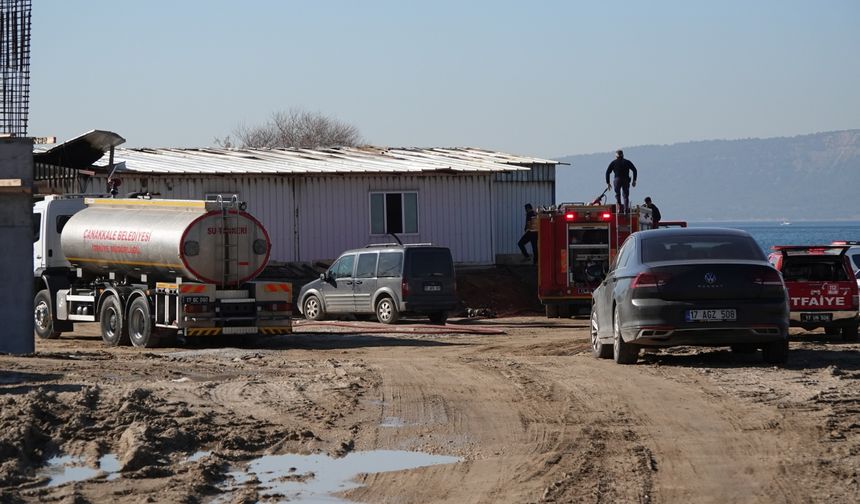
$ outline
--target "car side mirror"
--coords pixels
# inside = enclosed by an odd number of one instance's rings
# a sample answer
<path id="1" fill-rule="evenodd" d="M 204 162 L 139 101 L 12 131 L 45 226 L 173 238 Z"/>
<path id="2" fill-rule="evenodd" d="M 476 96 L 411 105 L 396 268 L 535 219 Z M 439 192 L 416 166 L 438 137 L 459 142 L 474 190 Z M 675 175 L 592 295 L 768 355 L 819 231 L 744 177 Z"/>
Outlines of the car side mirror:
<path id="1" fill-rule="evenodd" d="M 329 277 L 328 274 L 328 272 L 325 272 L 320 274 L 320 280 L 323 281 L 327 281 Z"/>

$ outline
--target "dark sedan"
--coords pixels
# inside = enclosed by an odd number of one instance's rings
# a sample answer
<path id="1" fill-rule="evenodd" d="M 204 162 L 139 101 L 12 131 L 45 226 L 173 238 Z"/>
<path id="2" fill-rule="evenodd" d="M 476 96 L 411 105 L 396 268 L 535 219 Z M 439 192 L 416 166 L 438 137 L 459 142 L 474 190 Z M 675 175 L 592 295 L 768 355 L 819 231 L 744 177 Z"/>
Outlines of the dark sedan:
<path id="1" fill-rule="evenodd" d="M 651 230 L 634 233 L 625 241 L 609 271 L 593 295 L 591 322 L 592 352 L 598 358 L 613 358 L 619 364 L 635 364 L 642 346 L 661 347 L 680 345 L 729 346 L 736 352 L 751 353 L 760 348 L 766 363 L 781 364 L 787 360 L 789 314 L 787 294 L 781 275 L 768 262 L 762 250 L 748 233 L 739 230 L 714 228 L 677 228 Z"/>

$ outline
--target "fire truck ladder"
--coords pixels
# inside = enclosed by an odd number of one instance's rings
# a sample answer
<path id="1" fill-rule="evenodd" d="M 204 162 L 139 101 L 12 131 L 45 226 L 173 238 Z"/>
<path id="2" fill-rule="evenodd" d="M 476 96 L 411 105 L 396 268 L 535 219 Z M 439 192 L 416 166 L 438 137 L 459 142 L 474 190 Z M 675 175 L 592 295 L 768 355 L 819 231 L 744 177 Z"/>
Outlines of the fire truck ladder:
<path id="1" fill-rule="evenodd" d="M 614 213 L 615 224 L 614 243 L 614 249 L 617 253 L 623 241 L 621 238 L 623 235 L 625 239 L 632 231 L 632 218 L 628 208 L 628 213 L 622 214 L 616 211 Z M 626 225 L 626 233 L 622 233 L 623 228 L 621 227 Z"/>
<path id="2" fill-rule="evenodd" d="M 239 281 L 239 238 L 238 234 L 239 222 L 239 210 L 238 197 L 234 194 L 230 201 L 224 201 L 219 194 L 217 201 L 220 207 L 222 224 L 220 236 L 220 244 L 219 249 L 222 255 L 221 259 L 222 263 L 222 288 L 228 285 L 238 285 Z"/>

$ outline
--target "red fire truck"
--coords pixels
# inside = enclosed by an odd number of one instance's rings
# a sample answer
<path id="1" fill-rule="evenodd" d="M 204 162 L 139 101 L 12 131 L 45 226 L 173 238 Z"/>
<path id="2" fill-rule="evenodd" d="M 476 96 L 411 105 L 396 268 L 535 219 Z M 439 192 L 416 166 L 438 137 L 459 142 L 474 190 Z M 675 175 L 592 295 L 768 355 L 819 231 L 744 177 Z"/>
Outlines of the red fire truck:
<path id="1" fill-rule="evenodd" d="M 651 211 L 644 207 L 634 207 L 630 213 L 615 213 L 615 205 L 599 203 L 600 196 L 594 204 L 565 203 L 538 211 L 538 296 L 549 318 L 566 317 L 579 313 L 587 313 L 590 308 L 592 291 L 598 286 L 623 242 L 632 232 L 651 228 Z M 659 226 L 687 226 L 684 221 L 665 222 L 661 221 Z"/>

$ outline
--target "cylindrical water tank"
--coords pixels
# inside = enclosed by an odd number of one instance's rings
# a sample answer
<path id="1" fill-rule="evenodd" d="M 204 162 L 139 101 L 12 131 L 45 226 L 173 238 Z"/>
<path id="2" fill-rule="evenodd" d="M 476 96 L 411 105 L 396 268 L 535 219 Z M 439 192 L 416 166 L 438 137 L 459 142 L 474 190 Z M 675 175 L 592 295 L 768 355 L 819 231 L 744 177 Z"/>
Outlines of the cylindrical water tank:
<path id="1" fill-rule="evenodd" d="M 99 276 L 112 270 L 138 280 L 145 273 L 149 281 L 175 281 L 179 276 L 184 280 L 235 286 L 255 278 L 267 264 L 271 246 L 268 234 L 260 222 L 251 215 L 226 203 L 182 200 L 110 199 L 92 198 L 85 200 L 88 206 L 69 219 L 62 231 L 61 240 L 63 253 L 72 265 Z"/>

